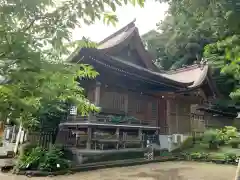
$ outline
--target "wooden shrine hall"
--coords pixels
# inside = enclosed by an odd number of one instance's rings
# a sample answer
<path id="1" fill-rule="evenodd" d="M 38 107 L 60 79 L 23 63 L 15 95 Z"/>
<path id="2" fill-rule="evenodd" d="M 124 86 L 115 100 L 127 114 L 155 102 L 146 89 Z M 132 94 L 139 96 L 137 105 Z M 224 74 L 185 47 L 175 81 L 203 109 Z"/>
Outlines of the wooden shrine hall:
<path id="1" fill-rule="evenodd" d="M 111 35 L 99 43 L 97 48 L 83 48 L 72 55 L 71 59 L 72 63 L 83 63 L 92 65 L 99 75 L 95 80 L 81 80 L 81 84 L 85 87 L 86 95 L 89 100 L 101 109 L 99 113 L 92 113 L 87 117 L 75 116 L 71 116 L 67 121 L 60 124 L 61 129 L 71 129 L 76 132 L 74 137 L 79 137 L 77 144 L 78 147 L 90 149 L 103 149 L 112 147 L 118 149 L 129 147 L 136 147 L 140 148 L 144 147 L 144 135 L 158 134 L 163 135 L 181 134 L 185 135 L 190 134 L 194 131 L 201 132 L 212 122 L 220 126 L 227 124 L 230 121 L 218 120 L 211 121 L 212 115 L 203 111 L 197 110 L 199 105 L 213 101 L 219 94 L 211 77 L 211 71 L 208 65 L 204 62 L 200 62 L 193 65 L 170 71 L 161 71 L 153 63 L 153 59 L 144 46 L 139 34 L 138 29 L 133 21 L 115 33 Z M 73 137 L 72 144 L 76 143 Z"/>

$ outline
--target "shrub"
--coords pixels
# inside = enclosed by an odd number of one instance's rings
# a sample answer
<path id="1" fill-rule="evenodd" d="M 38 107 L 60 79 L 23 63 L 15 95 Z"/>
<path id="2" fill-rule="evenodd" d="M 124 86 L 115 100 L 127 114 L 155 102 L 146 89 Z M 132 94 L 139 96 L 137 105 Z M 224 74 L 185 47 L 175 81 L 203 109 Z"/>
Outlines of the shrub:
<path id="1" fill-rule="evenodd" d="M 229 144 L 233 147 L 231 148 L 238 148 L 240 143 L 240 138 L 233 138 L 229 140 Z"/>
<path id="2" fill-rule="evenodd" d="M 185 160 L 189 160 L 191 157 L 191 155 L 187 152 L 181 152 L 179 155 L 179 157 L 185 159 Z"/>
<path id="3" fill-rule="evenodd" d="M 225 161 L 228 163 L 235 163 L 237 158 L 236 154 L 232 153 L 226 153 L 225 156 Z"/>
<path id="4" fill-rule="evenodd" d="M 188 138 L 187 136 L 187 140 L 186 138 L 180 146 L 180 149 L 183 150 L 193 147 L 193 138 L 194 137 L 190 136 Z"/>
<path id="5" fill-rule="evenodd" d="M 225 155 L 223 154 L 210 154 L 208 158 L 210 160 L 214 160 L 212 161 L 217 160 L 224 161 L 225 159 Z"/>
<path id="6" fill-rule="evenodd" d="M 52 147 L 48 150 L 38 147 L 32 148 L 29 144 L 29 149 L 26 147 L 25 151 L 19 156 L 17 166 L 16 168 L 20 170 L 36 170 L 40 169 L 40 170 L 52 172 L 54 171 L 68 168 L 70 164 L 68 160 L 64 158 L 64 154 L 61 148 L 56 147 L 54 146 Z"/>
<path id="7" fill-rule="evenodd" d="M 194 138 L 195 143 L 197 141 L 202 141 L 203 139 L 203 135 L 196 135 Z"/>
<path id="8" fill-rule="evenodd" d="M 28 142 L 26 143 L 21 145 L 20 147 L 20 151 L 19 152 L 20 156 L 27 155 L 29 155 L 31 153 L 32 149 L 36 148 L 37 146 L 37 144 L 33 144 Z"/>
<path id="9" fill-rule="evenodd" d="M 44 157 L 41 162 L 39 166 L 41 170 L 50 172 L 57 171 L 57 170 L 69 168 L 70 164 L 69 161 L 64 158 L 64 154 L 61 150 L 61 149 L 54 146 L 53 146 L 45 153 Z"/>
<path id="10" fill-rule="evenodd" d="M 235 138 L 239 136 L 238 135 L 237 128 L 232 126 L 225 126 L 223 129 L 219 130 L 218 131 L 219 145 L 222 145 L 227 143 L 231 138 Z"/>
<path id="11" fill-rule="evenodd" d="M 41 160 L 44 156 L 44 152 L 42 148 L 38 147 L 35 148 L 33 148 L 30 153 L 23 154 L 22 153 L 19 157 L 17 165 L 17 168 L 21 170 L 32 169 L 37 169 Z"/>
<path id="12" fill-rule="evenodd" d="M 209 155 L 209 154 L 202 152 L 195 152 L 190 154 L 191 159 L 196 160 L 207 160 Z"/>
<path id="13" fill-rule="evenodd" d="M 203 142 L 204 142 L 209 144 L 209 149 L 218 149 L 219 143 L 221 139 L 220 140 L 219 132 L 218 130 L 210 129 L 206 131 L 205 130 L 203 137 Z"/>
<path id="14" fill-rule="evenodd" d="M 228 142 L 228 137 L 223 130 L 217 130 L 218 135 L 216 136 L 218 136 L 217 139 L 219 139 L 219 143 L 217 144 L 222 145 L 226 144 L 227 140 Z"/>
<path id="15" fill-rule="evenodd" d="M 238 137 L 238 135 L 237 128 L 232 126 L 225 126 L 222 130 L 224 134 L 225 134 L 228 139 Z"/>

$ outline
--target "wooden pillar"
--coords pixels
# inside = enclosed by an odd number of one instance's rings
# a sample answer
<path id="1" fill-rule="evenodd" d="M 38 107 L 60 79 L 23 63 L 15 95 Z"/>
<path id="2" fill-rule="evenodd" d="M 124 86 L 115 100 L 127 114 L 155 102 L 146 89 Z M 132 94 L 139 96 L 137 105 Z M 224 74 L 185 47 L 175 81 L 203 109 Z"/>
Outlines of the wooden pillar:
<path id="1" fill-rule="evenodd" d="M 101 84 L 98 80 L 96 83 L 95 94 L 95 95 L 94 99 L 95 97 L 94 102 L 97 107 L 98 106 L 100 105 L 100 95 L 101 91 L 100 93 Z"/>
<path id="2" fill-rule="evenodd" d="M 119 127 L 117 127 L 116 132 L 116 136 L 117 140 L 118 140 L 116 145 L 116 149 L 119 149 L 119 144 L 120 140 L 119 136 L 120 138 L 120 132 L 118 131 L 120 131 Z"/>
<path id="3" fill-rule="evenodd" d="M 87 131 L 88 137 L 86 147 L 86 149 L 91 149 L 92 137 L 92 128 L 90 127 L 88 127 Z"/>
<path id="4" fill-rule="evenodd" d="M 128 94 L 127 92 L 124 96 L 124 109 L 125 115 L 128 115 Z"/>
<path id="5" fill-rule="evenodd" d="M 144 145 L 143 142 L 142 131 L 141 127 L 138 132 L 139 139 L 141 142 L 141 147 L 142 149 Z"/>
<path id="6" fill-rule="evenodd" d="M 179 102 L 176 102 L 176 132 L 179 133 Z"/>
<path id="7" fill-rule="evenodd" d="M 166 104 L 167 102 L 166 109 L 166 122 L 168 127 L 167 128 L 166 133 L 169 134 L 171 133 L 171 123 L 170 119 L 171 117 L 171 113 L 170 115 L 171 109 L 170 110 L 171 106 L 170 104 L 171 102 L 168 98 L 167 100 Z"/>
<path id="8" fill-rule="evenodd" d="M 94 95 L 94 103 L 98 108 L 100 105 L 100 93 L 101 83 L 98 81 L 97 81 L 95 86 Z M 95 115 L 93 115 L 95 114 L 90 112 L 88 116 L 88 121 L 95 121 L 97 120 Z"/>

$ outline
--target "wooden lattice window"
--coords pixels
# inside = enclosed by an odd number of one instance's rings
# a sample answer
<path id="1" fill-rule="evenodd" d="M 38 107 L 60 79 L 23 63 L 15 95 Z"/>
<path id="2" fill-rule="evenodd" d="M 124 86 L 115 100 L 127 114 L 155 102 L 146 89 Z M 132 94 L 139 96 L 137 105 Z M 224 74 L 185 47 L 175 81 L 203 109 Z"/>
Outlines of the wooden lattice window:
<path id="1" fill-rule="evenodd" d="M 151 112 L 152 115 L 152 119 L 157 119 L 158 115 L 158 105 L 157 101 L 154 101 L 150 104 L 152 105 L 151 109 L 152 113 Z"/>
<path id="2" fill-rule="evenodd" d="M 115 93 L 114 92 L 113 99 L 113 108 L 115 109 L 124 110 L 124 107 L 125 99 L 123 94 Z"/>

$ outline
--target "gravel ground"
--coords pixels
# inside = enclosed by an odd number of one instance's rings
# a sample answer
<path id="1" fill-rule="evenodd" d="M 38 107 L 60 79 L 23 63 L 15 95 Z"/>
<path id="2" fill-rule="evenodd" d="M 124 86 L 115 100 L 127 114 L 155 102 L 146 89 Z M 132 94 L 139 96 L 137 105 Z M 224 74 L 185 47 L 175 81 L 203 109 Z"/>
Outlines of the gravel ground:
<path id="1" fill-rule="evenodd" d="M 30 178 L 23 176 L 16 176 L 8 174 L 0 174 L 0 180 L 25 180 L 29 179 L 34 180 L 227 180 L 234 179 L 235 172 L 236 170 L 236 166 L 223 165 L 219 165 L 208 163 L 181 162 L 164 162 L 160 163 L 155 163 L 143 165 L 127 167 L 116 168 L 104 169 L 86 172 L 77 173 L 72 175 L 59 176 L 55 177 L 34 177 Z"/>

